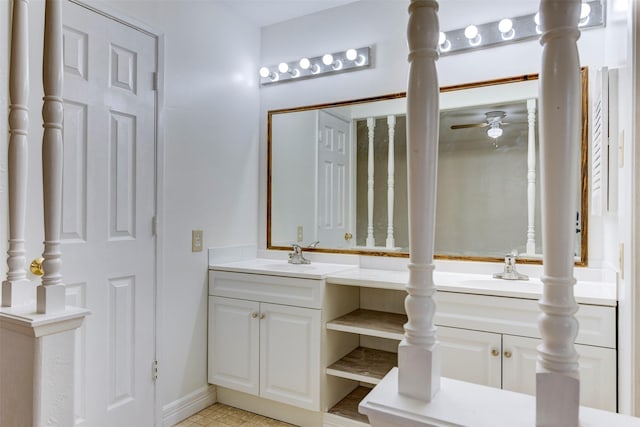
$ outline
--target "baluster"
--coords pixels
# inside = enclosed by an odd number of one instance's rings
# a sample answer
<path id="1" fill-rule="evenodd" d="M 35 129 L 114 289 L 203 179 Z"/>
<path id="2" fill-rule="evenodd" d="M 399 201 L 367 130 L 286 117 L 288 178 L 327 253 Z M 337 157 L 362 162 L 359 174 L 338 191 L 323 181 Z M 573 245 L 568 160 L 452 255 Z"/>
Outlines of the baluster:
<path id="1" fill-rule="evenodd" d="M 44 100 L 42 113 L 44 130 L 42 149 L 43 175 L 44 229 L 45 235 L 42 285 L 38 286 L 37 299 L 37 312 L 42 313 L 53 313 L 65 310 L 65 291 L 62 283 L 61 270 L 60 231 L 61 221 L 62 171 L 62 139 L 63 102 L 62 95 L 63 72 L 62 53 L 62 19 L 61 0 L 47 0 L 45 6 L 43 74 Z"/>
<path id="2" fill-rule="evenodd" d="M 368 216 L 368 222 L 366 244 L 367 247 L 375 247 L 375 241 L 373 233 L 374 229 L 373 222 L 374 192 L 374 140 L 375 118 L 369 117 L 367 118 L 368 136 L 368 211 L 367 209 Z"/>
<path id="3" fill-rule="evenodd" d="M 527 160 L 528 170 L 527 175 L 528 187 L 527 191 L 528 201 L 528 222 L 527 233 L 526 254 L 531 255 L 536 253 L 535 232 L 535 214 L 536 202 L 535 198 L 536 192 L 536 151 L 535 142 L 536 138 L 535 127 L 536 103 L 535 99 L 527 99 L 528 123 L 528 155 Z"/>
<path id="4" fill-rule="evenodd" d="M 410 249 L 408 295 L 404 301 L 409 323 L 405 324 L 405 336 L 398 348 L 398 389 L 401 394 L 424 401 L 430 401 L 440 389 L 440 352 L 433 320 L 436 308 L 433 297 L 435 290 L 433 279 L 433 258 L 439 121 L 439 88 L 435 63 L 438 57 L 437 46 L 439 35 L 438 2 L 434 0 L 412 0 L 409 7 L 408 37 L 409 51 L 409 78 L 407 94 L 407 131 L 408 183 Z"/>
<path id="5" fill-rule="evenodd" d="M 29 297 L 34 289 L 31 283 L 26 279 L 25 262 L 26 262 L 24 233 L 25 229 L 28 160 L 28 114 L 27 101 L 29 93 L 28 40 L 28 0 L 15 0 L 13 6 L 9 87 L 10 95 L 9 131 L 10 135 L 8 151 L 9 221 L 9 232 L 7 266 L 8 264 L 7 280 L 2 283 L 2 306 L 9 306 L 23 305 L 29 301 Z"/>
<path id="6" fill-rule="evenodd" d="M 578 357 L 574 344 L 578 329 L 578 323 L 574 315 L 578 308 L 573 295 L 575 280 L 573 276 L 575 223 L 577 180 L 577 158 L 580 145 L 580 122 L 581 109 L 580 64 L 576 42 L 579 36 L 578 23 L 581 2 L 577 0 L 542 0 L 540 5 L 542 58 L 540 81 L 540 132 L 543 256 L 543 293 L 539 304 L 542 311 L 539 322 L 542 343 L 538 348 L 536 383 L 536 422 L 538 426 L 579 426 L 579 386 Z"/>
<path id="7" fill-rule="evenodd" d="M 395 247 L 394 230 L 394 170 L 395 166 L 394 151 L 394 143 L 395 133 L 396 117 L 390 114 L 387 118 L 389 143 L 388 146 L 388 184 L 387 205 L 388 209 L 387 226 L 386 248 L 390 249 Z"/>

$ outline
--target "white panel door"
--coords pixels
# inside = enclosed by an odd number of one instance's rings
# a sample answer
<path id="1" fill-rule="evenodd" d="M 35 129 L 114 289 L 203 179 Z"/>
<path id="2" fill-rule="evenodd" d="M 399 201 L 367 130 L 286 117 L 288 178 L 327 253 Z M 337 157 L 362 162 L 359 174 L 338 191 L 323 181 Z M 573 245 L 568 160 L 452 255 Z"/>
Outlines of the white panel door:
<path id="1" fill-rule="evenodd" d="M 341 248 L 346 247 L 345 234 L 350 223 L 351 200 L 349 183 L 350 175 L 350 128 L 348 122 L 321 110 L 318 114 L 318 149 L 317 220 L 317 239 L 322 247 L 334 247 Z"/>
<path id="2" fill-rule="evenodd" d="M 209 345 L 208 382 L 258 396 L 259 390 L 259 331 L 260 323 L 259 316 L 260 306 L 259 302 L 220 297 L 209 297 Z"/>
<path id="3" fill-rule="evenodd" d="M 502 339 L 500 334 L 437 326 L 437 337 L 441 347 L 441 372 L 442 376 L 468 382 L 500 388 L 501 384 L 501 343 Z"/>
<path id="4" fill-rule="evenodd" d="M 150 36 L 65 0 L 63 4 L 64 88 L 64 127 L 63 216 L 62 224 L 63 278 L 68 287 L 68 303 L 88 307 L 91 311 L 78 335 L 76 389 L 76 424 L 90 427 L 135 426 L 153 426 L 155 411 L 155 385 L 152 375 L 152 364 L 155 358 L 155 238 L 152 233 L 152 219 L 155 214 L 155 117 L 156 95 L 152 85 L 156 64 L 156 40 Z"/>
<path id="5" fill-rule="evenodd" d="M 261 303 L 260 326 L 260 396 L 315 411 L 320 410 L 320 339 L 321 319 L 319 310 L 272 304 Z"/>
<path id="6" fill-rule="evenodd" d="M 576 350 L 579 354 L 580 376 L 580 401 L 581 405 L 612 411 L 616 411 L 617 394 L 616 369 L 616 353 L 614 349 L 582 345 L 576 345 Z M 536 371 L 537 347 L 542 341 L 538 339 L 504 335 L 503 340 L 503 389 L 534 395 L 536 387 Z"/>

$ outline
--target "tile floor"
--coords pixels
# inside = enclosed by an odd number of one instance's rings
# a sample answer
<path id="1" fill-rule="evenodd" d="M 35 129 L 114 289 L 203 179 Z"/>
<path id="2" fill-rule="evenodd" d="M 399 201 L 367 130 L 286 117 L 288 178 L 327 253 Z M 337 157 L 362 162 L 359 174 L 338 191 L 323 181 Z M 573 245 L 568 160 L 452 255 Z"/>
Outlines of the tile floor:
<path id="1" fill-rule="evenodd" d="M 203 426 L 216 427 L 268 427 L 292 427 L 292 425 L 276 420 L 218 403 L 216 403 L 187 419 L 179 423 L 174 427 L 199 427 Z"/>

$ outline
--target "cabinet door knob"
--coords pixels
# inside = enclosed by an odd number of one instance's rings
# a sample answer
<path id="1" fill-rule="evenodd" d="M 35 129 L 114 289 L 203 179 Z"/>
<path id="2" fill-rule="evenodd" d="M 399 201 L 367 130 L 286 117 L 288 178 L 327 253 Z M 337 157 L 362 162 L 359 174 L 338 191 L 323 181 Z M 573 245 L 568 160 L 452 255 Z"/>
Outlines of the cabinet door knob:
<path id="1" fill-rule="evenodd" d="M 255 318 L 254 319 L 258 317 L 258 313 L 256 312 L 252 312 L 251 314 L 251 318 Z"/>
<path id="2" fill-rule="evenodd" d="M 261 320 L 265 318 L 266 316 L 266 314 L 264 313 L 260 313 L 260 317 L 259 317 Z"/>
<path id="3" fill-rule="evenodd" d="M 492 356 L 499 356 L 500 354 L 499 350 L 495 349 L 492 349 L 491 352 Z"/>
<path id="4" fill-rule="evenodd" d="M 512 354 L 510 351 L 505 351 L 504 353 L 504 357 L 509 358 L 511 358 Z"/>

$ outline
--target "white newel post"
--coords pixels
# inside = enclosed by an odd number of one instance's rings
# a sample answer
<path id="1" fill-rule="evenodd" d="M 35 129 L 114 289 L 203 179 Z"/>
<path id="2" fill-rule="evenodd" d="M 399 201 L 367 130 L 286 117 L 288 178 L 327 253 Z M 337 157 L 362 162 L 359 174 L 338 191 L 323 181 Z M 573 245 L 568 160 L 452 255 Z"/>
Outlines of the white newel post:
<path id="1" fill-rule="evenodd" d="M 64 286 L 60 284 L 59 265 L 60 250 L 49 245 L 45 247 L 45 257 L 49 257 L 49 276 L 47 289 L 38 289 L 37 308 L 33 303 L 0 307 L 0 426 L 19 427 L 71 426 L 75 424 L 74 406 L 75 332 L 89 312 L 85 309 L 65 306 Z M 43 68 L 45 88 L 45 101 L 43 111 L 45 130 L 45 169 L 45 214 L 49 231 L 44 239 L 58 243 L 56 231 L 60 226 L 60 188 L 51 195 L 46 193 L 59 184 L 61 149 L 62 107 L 61 91 L 62 71 L 62 28 L 60 0 L 47 0 L 45 8 L 45 59 Z M 26 168 L 20 168 L 26 161 L 26 110 L 24 106 L 28 84 L 27 62 L 26 0 L 14 0 L 11 66 L 11 92 L 12 100 L 10 120 L 12 129 L 11 139 L 10 174 L 12 180 L 10 215 L 24 215 L 24 201 L 27 192 L 26 180 L 22 178 Z M 12 221 L 10 247 L 18 250 L 9 252 L 10 273 L 24 269 L 24 255 L 22 237 L 23 224 Z M 53 216 L 51 205 L 59 214 Z M 58 203 L 51 203 L 57 196 Z"/>
<path id="2" fill-rule="evenodd" d="M 536 149 L 535 145 L 536 137 L 535 125 L 536 109 L 536 99 L 527 99 L 528 123 L 528 152 L 527 163 L 528 169 L 527 176 L 528 188 L 527 186 L 528 208 L 528 224 L 527 231 L 526 254 L 531 255 L 536 253 L 535 229 L 536 187 Z"/>
<path id="3" fill-rule="evenodd" d="M 27 101 L 29 93 L 28 38 L 28 0 L 14 0 L 13 6 L 9 86 L 10 98 L 9 128 L 10 134 L 8 152 L 9 221 L 8 257 L 7 262 L 8 267 L 7 278 L 2 285 L 2 306 L 9 307 L 23 305 L 35 299 L 35 286 L 26 278 L 25 263 L 26 263 L 24 234 L 25 230 L 27 185 L 28 127 L 28 116 Z"/>
<path id="4" fill-rule="evenodd" d="M 43 74 L 44 102 L 42 111 L 44 132 L 43 136 L 42 155 L 44 210 L 44 228 L 45 236 L 43 258 L 43 267 L 44 273 L 41 286 L 37 288 L 37 309 L 39 313 L 53 313 L 65 310 L 65 288 L 62 284 L 60 238 L 62 190 L 62 132 L 63 110 L 62 87 L 63 78 L 62 47 L 62 13 L 60 0 L 47 0 L 45 10 Z"/>
<path id="5" fill-rule="evenodd" d="M 543 267 L 543 294 L 539 304 L 542 312 L 539 322 L 542 343 L 538 348 L 536 383 L 536 426 L 563 426 L 570 427 L 579 425 L 579 386 L 578 357 L 574 344 L 578 329 L 578 322 L 574 315 L 578 308 L 573 295 L 575 280 L 573 276 L 575 222 L 577 182 L 577 158 L 580 145 L 580 125 L 581 103 L 580 64 L 576 42 L 579 37 L 578 22 L 581 5 L 580 0 L 542 0 L 540 5 L 542 57 L 540 80 L 540 136 L 542 203 Z"/>
<path id="6" fill-rule="evenodd" d="M 374 132 L 376 123 L 374 117 L 367 118 L 368 136 L 368 195 L 367 199 L 368 203 L 367 208 L 368 220 L 366 244 L 367 247 L 374 247 L 375 245 L 373 220 L 374 190 Z"/>
<path id="7" fill-rule="evenodd" d="M 434 264 L 433 260 L 439 120 L 439 88 L 435 63 L 438 57 L 437 46 L 439 35 L 438 2 L 434 0 L 412 0 L 409 7 L 408 37 L 409 51 L 409 78 L 407 94 L 407 139 L 410 254 L 408 292 L 405 302 L 408 322 L 405 326 L 405 338 L 401 341 L 398 351 L 398 390 L 400 394 L 424 401 L 431 401 L 440 388 L 440 353 L 433 322 L 436 306 L 433 297 L 435 290 L 433 279 Z"/>
<path id="8" fill-rule="evenodd" d="M 394 176 L 395 172 L 394 146 L 396 117 L 390 114 L 387 118 L 389 143 L 388 144 L 388 189 L 387 202 L 388 206 L 387 225 L 387 229 L 386 248 L 395 248 L 394 229 L 394 192 L 395 180 Z"/>

